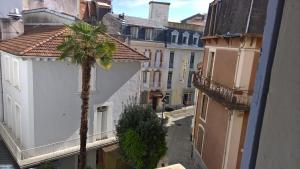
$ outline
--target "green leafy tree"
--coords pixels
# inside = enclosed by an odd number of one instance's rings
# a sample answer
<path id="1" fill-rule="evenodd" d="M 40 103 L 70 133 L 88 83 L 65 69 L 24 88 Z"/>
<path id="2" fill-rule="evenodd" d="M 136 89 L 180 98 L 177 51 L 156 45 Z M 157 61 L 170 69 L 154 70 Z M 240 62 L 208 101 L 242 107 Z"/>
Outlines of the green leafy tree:
<path id="1" fill-rule="evenodd" d="M 88 107 L 90 87 L 91 71 L 92 66 L 96 63 L 102 67 L 106 69 L 110 69 L 112 62 L 112 55 L 115 50 L 115 44 L 106 39 L 103 34 L 105 30 L 104 26 L 93 26 L 87 23 L 83 22 L 78 22 L 71 25 L 67 25 L 68 30 L 66 33 L 65 39 L 62 44 L 57 47 L 62 53 L 60 59 L 63 60 L 67 58 L 71 58 L 71 61 L 75 64 L 81 66 L 82 70 L 82 83 L 81 98 L 82 102 L 81 109 L 80 139 L 80 160 L 79 169 L 84 169 L 86 164 L 86 143 L 88 127 Z"/>
<path id="2" fill-rule="evenodd" d="M 167 149 L 165 137 L 166 136 L 166 132 L 165 128 L 161 125 L 161 121 L 156 114 L 152 112 L 150 107 L 146 108 L 136 105 L 130 105 L 125 107 L 125 109 L 121 116 L 116 128 L 120 146 L 121 154 L 125 160 L 133 167 L 137 169 L 152 169 L 156 168 L 157 164 L 162 157 L 166 154 Z"/>

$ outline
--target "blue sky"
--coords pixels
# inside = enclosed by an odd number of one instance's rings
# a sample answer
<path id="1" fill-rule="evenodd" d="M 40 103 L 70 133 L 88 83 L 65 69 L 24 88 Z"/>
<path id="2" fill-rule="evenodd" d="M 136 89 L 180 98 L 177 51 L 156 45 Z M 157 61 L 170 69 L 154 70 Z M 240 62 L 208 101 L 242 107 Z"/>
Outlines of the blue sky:
<path id="1" fill-rule="evenodd" d="M 207 13 L 208 9 L 209 3 L 213 1 L 214 0 L 159 0 L 157 1 L 164 2 L 170 2 L 171 4 L 169 14 L 169 20 L 171 21 L 175 21 L 179 22 L 181 20 L 193 15 L 197 13 Z M 125 15 L 140 17 L 146 18 L 148 17 L 148 13 L 149 1 L 151 0 L 113 0 L 113 9 L 114 13 L 125 13 Z"/>

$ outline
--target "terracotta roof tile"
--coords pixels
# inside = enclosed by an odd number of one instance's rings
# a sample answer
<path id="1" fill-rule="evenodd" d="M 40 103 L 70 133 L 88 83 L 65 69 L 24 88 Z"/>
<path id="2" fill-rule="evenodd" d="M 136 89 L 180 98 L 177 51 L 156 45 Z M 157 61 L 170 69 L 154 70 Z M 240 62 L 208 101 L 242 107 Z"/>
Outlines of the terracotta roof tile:
<path id="1" fill-rule="evenodd" d="M 26 26 L 24 34 L 16 38 L 1 42 L 0 45 L 0 50 L 16 55 L 20 56 L 41 57 L 59 57 L 61 53 L 57 48 L 58 45 L 62 43 L 65 36 L 65 32 L 68 30 L 63 26 L 47 26 Z M 100 35 L 100 40 L 105 38 L 116 44 L 116 50 L 113 54 L 113 59 L 136 60 L 148 60 L 145 56 L 141 54 L 124 44 L 120 41 L 106 34 Z"/>

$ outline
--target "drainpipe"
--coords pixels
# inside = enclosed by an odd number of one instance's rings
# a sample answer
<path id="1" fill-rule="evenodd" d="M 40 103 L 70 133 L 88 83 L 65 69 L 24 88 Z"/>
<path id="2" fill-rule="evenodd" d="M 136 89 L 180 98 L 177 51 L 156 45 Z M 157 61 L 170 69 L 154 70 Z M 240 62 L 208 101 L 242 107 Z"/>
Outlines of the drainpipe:
<path id="1" fill-rule="evenodd" d="M 3 118 L 1 122 L 4 122 L 5 117 L 3 116 L 5 116 L 4 109 L 4 101 L 3 92 L 3 88 L 2 73 L 2 64 L 1 66 L 2 61 L 1 63 L 2 54 L 0 52 L 0 79 L 1 83 L 0 81 L 1 85 L 1 89 L 0 89 L 2 101 L 1 100 L 2 107 L 1 105 L 2 115 Z"/>
<path id="2" fill-rule="evenodd" d="M 248 16 L 246 28 L 245 33 L 246 35 L 248 33 L 249 29 L 250 22 L 252 13 L 253 6 L 254 0 L 252 0 L 251 3 L 251 4 Z"/>

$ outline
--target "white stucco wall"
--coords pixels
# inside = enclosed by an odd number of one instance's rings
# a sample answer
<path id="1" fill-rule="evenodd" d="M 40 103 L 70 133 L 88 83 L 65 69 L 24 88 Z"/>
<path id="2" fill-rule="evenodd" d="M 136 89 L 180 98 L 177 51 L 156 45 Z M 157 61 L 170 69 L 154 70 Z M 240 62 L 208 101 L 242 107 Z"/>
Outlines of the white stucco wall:
<path id="1" fill-rule="evenodd" d="M 81 102 L 79 88 L 79 67 L 70 63 L 55 61 L 33 61 L 33 80 L 34 110 L 35 114 L 34 118 L 35 126 L 35 146 L 44 145 L 60 141 L 68 140 L 79 137 L 80 116 L 81 108 L 80 110 Z M 96 90 L 91 92 L 89 110 L 89 128 L 88 135 L 94 134 L 93 131 L 95 105 L 110 104 L 113 112 L 108 114 L 108 131 L 114 130 L 114 125 L 117 121 L 123 109 L 123 105 L 128 101 L 129 97 L 139 96 L 140 70 L 140 62 L 114 62 L 112 68 L 108 71 L 106 71 L 97 66 L 96 77 Z"/>

